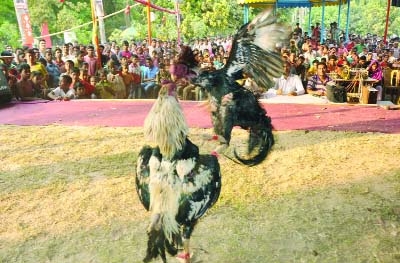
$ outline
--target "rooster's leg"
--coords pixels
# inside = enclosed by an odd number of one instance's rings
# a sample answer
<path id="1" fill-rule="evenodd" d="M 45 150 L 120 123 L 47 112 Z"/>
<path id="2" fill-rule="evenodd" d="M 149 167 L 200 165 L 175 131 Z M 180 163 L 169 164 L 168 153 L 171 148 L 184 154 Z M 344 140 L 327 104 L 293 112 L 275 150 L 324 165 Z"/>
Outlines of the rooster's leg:
<path id="1" fill-rule="evenodd" d="M 190 263 L 190 253 L 189 246 L 190 240 L 188 239 L 184 239 L 183 242 L 183 252 L 178 255 L 177 258 L 180 262 L 185 263 Z"/>

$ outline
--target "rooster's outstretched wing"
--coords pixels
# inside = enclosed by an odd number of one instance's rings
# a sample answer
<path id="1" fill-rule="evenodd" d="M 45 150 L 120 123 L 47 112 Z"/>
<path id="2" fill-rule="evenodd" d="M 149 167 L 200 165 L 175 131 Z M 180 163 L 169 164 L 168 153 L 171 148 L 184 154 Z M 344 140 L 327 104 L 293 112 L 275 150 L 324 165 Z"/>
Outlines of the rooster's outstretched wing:
<path id="1" fill-rule="evenodd" d="M 273 79 L 282 75 L 282 60 L 280 52 L 276 49 L 278 44 L 284 44 L 288 43 L 290 29 L 283 24 L 277 22 L 277 18 L 273 14 L 271 9 L 267 9 L 258 15 L 249 23 L 241 27 L 233 39 L 231 51 L 226 66 L 223 68 L 228 76 L 236 80 L 242 78 L 242 72 L 244 68 L 252 75 L 259 86 L 267 88 L 274 86 Z"/>

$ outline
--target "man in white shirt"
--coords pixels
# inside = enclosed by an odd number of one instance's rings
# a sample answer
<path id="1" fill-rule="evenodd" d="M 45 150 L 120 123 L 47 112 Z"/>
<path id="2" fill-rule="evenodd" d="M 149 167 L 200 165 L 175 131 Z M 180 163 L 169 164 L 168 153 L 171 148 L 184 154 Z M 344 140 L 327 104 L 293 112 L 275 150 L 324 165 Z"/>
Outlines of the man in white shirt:
<path id="1" fill-rule="evenodd" d="M 274 88 L 276 91 L 276 95 L 284 95 L 295 96 L 304 94 L 305 92 L 303 85 L 299 76 L 294 74 L 290 74 L 291 65 L 288 63 L 284 63 L 283 68 L 284 74 L 279 78 L 276 81 Z"/>

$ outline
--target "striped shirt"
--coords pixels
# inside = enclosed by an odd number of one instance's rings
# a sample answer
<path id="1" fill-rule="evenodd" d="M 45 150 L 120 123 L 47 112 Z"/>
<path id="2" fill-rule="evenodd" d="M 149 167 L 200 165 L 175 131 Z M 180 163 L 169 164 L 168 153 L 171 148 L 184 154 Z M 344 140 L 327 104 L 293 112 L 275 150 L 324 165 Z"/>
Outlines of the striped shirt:
<path id="1" fill-rule="evenodd" d="M 326 75 L 325 77 L 325 81 L 321 80 L 319 76 L 316 74 L 309 78 L 307 85 L 307 89 L 312 89 L 310 90 L 316 91 L 320 90 L 322 91 L 326 91 L 326 86 L 329 81 L 333 81 L 332 80 L 329 76 Z"/>

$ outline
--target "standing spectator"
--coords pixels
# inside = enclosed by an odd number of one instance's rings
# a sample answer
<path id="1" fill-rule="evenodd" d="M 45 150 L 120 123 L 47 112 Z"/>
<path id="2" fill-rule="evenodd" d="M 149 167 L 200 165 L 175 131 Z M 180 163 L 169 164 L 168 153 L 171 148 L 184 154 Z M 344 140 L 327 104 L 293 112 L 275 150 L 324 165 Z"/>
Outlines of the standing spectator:
<path id="1" fill-rule="evenodd" d="M 83 57 L 84 62 L 88 63 L 88 75 L 91 76 L 95 76 L 97 72 L 98 68 L 98 60 L 96 56 L 95 57 L 94 46 L 90 45 L 86 48 L 87 53 L 88 54 Z"/>
<path id="2" fill-rule="evenodd" d="M 59 82 L 59 78 L 61 74 L 60 69 L 54 62 L 53 59 L 53 55 L 51 49 L 49 49 L 45 51 L 45 58 L 47 63 L 46 67 L 47 73 L 48 71 L 49 77 L 47 83 L 48 88 L 51 89 L 56 88 Z"/>
<path id="3" fill-rule="evenodd" d="M 134 80 L 131 86 L 131 89 L 128 96 L 129 99 L 140 98 L 141 98 L 142 94 L 141 83 L 141 68 L 139 62 L 137 54 L 133 54 L 131 60 L 131 62 L 128 67 L 129 71 L 132 75 L 134 79 Z"/>
<path id="4" fill-rule="evenodd" d="M 105 68 L 104 67 L 107 63 L 110 58 L 109 54 L 112 54 L 109 48 L 107 51 L 110 51 L 108 54 L 105 54 L 105 46 L 101 44 L 100 46 L 99 44 L 99 52 L 101 55 L 101 68 Z"/>
<path id="5" fill-rule="evenodd" d="M 114 66 L 115 65 L 118 69 L 119 68 L 121 64 L 120 65 L 120 60 L 118 56 L 120 49 L 121 48 L 117 45 L 116 45 L 114 50 L 116 51 L 111 53 L 109 61 L 107 63 L 109 62 L 112 61 Z M 106 68 L 107 66 L 107 65 L 106 63 Z"/>
<path id="6" fill-rule="evenodd" d="M 65 63 L 68 60 L 74 60 L 75 58 L 75 57 L 72 53 L 70 47 L 70 45 L 68 44 L 64 44 L 62 48 L 62 59 Z"/>
<path id="7" fill-rule="evenodd" d="M 303 56 L 301 54 L 297 59 L 295 63 L 295 67 L 296 75 L 298 75 L 301 80 L 302 83 L 304 88 L 306 87 L 307 83 L 307 77 L 306 75 L 307 69 L 304 63 L 305 60 Z"/>
<path id="8" fill-rule="evenodd" d="M 132 54 L 129 50 L 129 42 L 127 41 L 123 41 L 122 48 L 122 49 L 118 54 L 118 58 L 121 59 L 123 57 L 125 57 L 129 59 L 131 58 Z"/>
<path id="9" fill-rule="evenodd" d="M 321 35 L 321 31 L 320 24 L 319 22 L 316 22 L 316 24 L 312 31 L 312 38 L 316 40 L 318 42 L 320 42 Z"/>
<path id="10" fill-rule="evenodd" d="M 36 71 L 38 71 L 42 73 L 44 77 L 44 85 L 47 86 L 47 81 L 49 77 L 46 67 L 41 63 L 40 63 L 36 60 L 35 51 L 32 49 L 27 49 L 25 52 L 25 56 L 27 64 L 30 66 L 30 70 L 31 72 Z"/>
<path id="11" fill-rule="evenodd" d="M 75 53 L 74 67 L 79 68 L 81 68 L 83 63 L 84 63 L 84 53 L 83 53 L 79 50 L 78 49 Z"/>
<path id="12" fill-rule="evenodd" d="M 293 33 L 295 33 L 299 36 L 301 36 L 303 34 L 303 30 L 302 29 L 299 25 L 299 23 L 296 23 L 296 27 L 294 28 Z"/>
<path id="13" fill-rule="evenodd" d="M 62 60 L 62 50 L 60 48 L 56 48 L 54 52 L 54 64 L 56 64 L 60 70 L 64 65 L 65 63 L 66 62 Z"/>
<path id="14" fill-rule="evenodd" d="M 138 58 L 139 62 L 139 63 L 141 66 L 145 66 L 146 62 L 146 56 L 144 51 L 142 47 L 138 47 L 136 51 L 136 54 Z"/>
<path id="15" fill-rule="evenodd" d="M 61 75 L 65 75 L 63 74 L 70 75 L 71 77 L 72 73 L 72 72 L 74 68 L 74 62 L 71 60 L 67 60 L 64 65 L 64 66 L 60 68 Z"/>
<path id="16" fill-rule="evenodd" d="M 45 58 L 46 50 L 46 41 L 43 39 L 39 39 L 39 49 L 38 47 L 39 54 L 39 58 Z"/>

